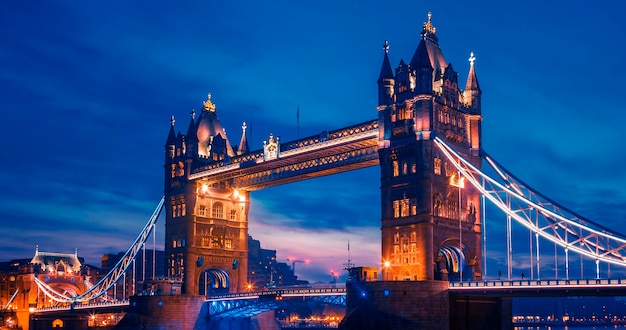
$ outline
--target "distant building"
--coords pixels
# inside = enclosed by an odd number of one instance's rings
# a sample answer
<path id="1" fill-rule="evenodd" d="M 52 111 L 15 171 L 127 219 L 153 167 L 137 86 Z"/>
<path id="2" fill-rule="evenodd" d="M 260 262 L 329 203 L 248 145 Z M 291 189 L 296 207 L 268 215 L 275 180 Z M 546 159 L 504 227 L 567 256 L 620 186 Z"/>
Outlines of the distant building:
<path id="1" fill-rule="evenodd" d="M 14 312 L 17 316 L 12 319 L 13 325 L 28 325 L 29 308 L 38 308 L 55 306 L 63 304 L 51 299 L 39 290 L 37 282 L 43 283 L 48 287 L 58 292 L 65 292 L 71 295 L 79 295 L 87 290 L 88 285 L 100 276 L 99 269 L 85 264 L 83 258 L 78 257 L 77 252 L 71 253 L 59 253 L 39 251 L 38 246 L 32 259 L 16 259 L 6 262 L 0 262 L 0 309 L 5 309 Z"/>
<path id="2" fill-rule="evenodd" d="M 261 249 L 260 241 L 248 236 L 248 283 L 251 284 L 253 289 L 256 290 L 265 288 L 278 287 L 309 284 L 309 282 L 304 280 L 298 280 L 294 273 L 294 270 L 286 263 L 276 262 L 276 250 Z"/>

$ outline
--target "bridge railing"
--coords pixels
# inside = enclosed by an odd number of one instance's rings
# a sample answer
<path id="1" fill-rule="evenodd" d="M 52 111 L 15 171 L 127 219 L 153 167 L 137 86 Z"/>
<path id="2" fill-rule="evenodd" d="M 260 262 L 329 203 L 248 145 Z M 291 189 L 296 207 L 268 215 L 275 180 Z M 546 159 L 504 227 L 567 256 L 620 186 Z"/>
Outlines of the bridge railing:
<path id="1" fill-rule="evenodd" d="M 276 289 L 253 292 L 246 292 L 223 295 L 208 296 L 206 301 L 214 301 L 238 299 L 255 299 L 264 296 L 282 296 L 286 297 L 301 296 L 345 295 L 346 291 L 345 287 L 332 287 L 328 288 L 294 288 Z"/>
<path id="2" fill-rule="evenodd" d="M 626 279 L 553 279 L 551 280 L 504 280 L 482 281 L 450 282 L 449 287 L 450 290 L 460 289 L 481 288 L 499 288 L 506 287 L 510 288 L 521 287 L 542 287 L 546 288 L 551 287 L 557 287 L 561 288 L 570 287 L 614 287 L 618 286 L 622 287 L 626 286 Z"/>

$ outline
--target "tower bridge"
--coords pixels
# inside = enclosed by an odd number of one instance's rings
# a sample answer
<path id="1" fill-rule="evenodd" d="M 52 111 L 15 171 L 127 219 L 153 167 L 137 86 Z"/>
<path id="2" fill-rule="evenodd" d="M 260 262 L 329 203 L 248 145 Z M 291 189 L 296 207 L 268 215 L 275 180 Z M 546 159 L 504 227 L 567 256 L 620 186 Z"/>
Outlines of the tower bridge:
<path id="1" fill-rule="evenodd" d="M 359 308 L 370 316 L 383 315 L 403 322 L 404 328 L 454 329 L 472 320 L 463 311 L 472 311 L 479 328 L 507 328 L 510 324 L 510 298 L 519 294 L 541 295 L 545 292 L 564 294 L 572 292 L 601 295 L 622 294 L 623 280 L 600 280 L 599 263 L 626 266 L 626 239 L 623 235 L 582 217 L 552 201 L 520 180 L 490 157 L 482 147 L 482 95 L 475 68 L 475 57 L 471 53 L 464 88 L 451 64 L 447 62 L 439 46 L 439 40 L 429 14 L 421 33 L 416 50 L 408 63 L 402 60 L 394 71 L 390 65 L 389 45 L 385 41 L 382 64 L 378 80 L 377 118 L 372 120 L 285 143 L 270 133 L 261 150 L 250 151 L 244 123 L 238 146 L 230 143 L 218 118 L 217 109 L 209 94 L 198 117 L 193 111 L 185 133 L 176 132 L 174 117 L 165 143 L 164 168 L 164 196 L 148 223 L 116 267 L 96 285 L 74 295 L 58 292 L 44 281 L 36 281 L 37 293 L 29 302 L 39 307 L 40 292 L 61 305 L 98 301 L 123 275 L 152 230 L 161 209 L 165 210 L 165 252 L 167 277 L 181 282 L 182 298 L 168 298 L 181 314 L 188 305 L 197 314 L 206 296 L 210 303 L 256 299 L 262 295 L 246 292 L 248 219 L 251 192 L 268 187 L 373 166 L 380 167 L 381 282 L 350 281 L 345 292 L 333 291 L 333 295 L 345 295 L 348 312 L 356 311 L 346 318 L 345 327 L 353 325 Z M 564 249 L 567 270 L 570 251 L 594 259 L 597 266 L 596 279 L 573 283 L 566 270 L 565 281 L 540 279 L 540 238 Z M 503 211 L 507 219 L 507 281 L 488 281 L 484 278 L 487 253 L 483 236 L 486 224 L 484 204 L 488 200 Z M 529 281 L 511 281 L 512 253 L 510 227 L 514 220 L 534 234 L 536 272 Z M 488 166 L 496 175 L 490 177 L 481 169 Z M 149 297 L 136 297 L 137 301 L 152 304 Z M 159 311 L 160 304 L 148 306 L 152 311 Z"/>

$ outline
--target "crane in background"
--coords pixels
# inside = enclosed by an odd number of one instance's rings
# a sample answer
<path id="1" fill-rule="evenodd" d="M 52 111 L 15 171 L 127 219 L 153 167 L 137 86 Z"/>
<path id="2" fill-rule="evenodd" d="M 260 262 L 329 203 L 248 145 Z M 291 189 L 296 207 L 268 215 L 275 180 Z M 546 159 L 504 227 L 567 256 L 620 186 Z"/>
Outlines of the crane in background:
<path id="1" fill-rule="evenodd" d="M 296 260 L 298 259 L 294 257 L 290 257 L 286 259 L 288 260 L 286 261 L 292 262 L 292 270 L 294 273 L 295 275 L 295 264 L 298 263 L 302 263 L 306 265 L 308 265 L 310 264 L 310 260 L 309 259 L 301 260 Z"/>

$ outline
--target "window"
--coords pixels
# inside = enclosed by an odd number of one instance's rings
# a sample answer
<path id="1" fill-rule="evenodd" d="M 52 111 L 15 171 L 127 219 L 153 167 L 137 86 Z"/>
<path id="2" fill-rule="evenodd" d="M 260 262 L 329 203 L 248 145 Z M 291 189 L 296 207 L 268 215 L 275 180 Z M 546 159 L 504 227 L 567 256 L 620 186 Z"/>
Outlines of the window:
<path id="1" fill-rule="evenodd" d="M 405 162 L 403 162 L 403 169 L 402 174 L 404 175 L 408 174 L 408 164 Z"/>
<path id="2" fill-rule="evenodd" d="M 403 199 L 400 201 L 401 211 L 401 216 L 404 217 L 409 216 L 409 200 L 407 199 Z"/>
<path id="3" fill-rule="evenodd" d="M 237 218 L 237 211 L 235 210 L 231 210 L 230 213 L 230 220 L 236 220 Z"/>
<path id="4" fill-rule="evenodd" d="M 393 201 L 394 214 L 394 218 L 398 218 L 400 215 L 400 202 L 398 200 L 394 200 L 396 201 Z"/>
<path id="5" fill-rule="evenodd" d="M 417 240 L 417 236 L 415 231 L 411 232 L 411 236 L 410 234 L 411 240 L 412 242 L 416 242 Z"/>
<path id="6" fill-rule="evenodd" d="M 395 160 L 393 162 L 393 176 L 396 177 L 399 175 L 399 167 L 398 162 L 399 161 Z"/>
<path id="7" fill-rule="evenodd" d="M 225 239 L 224 242 L 224 247 L 227 249 L 232 249 L 232 240 L 230 239 Z"/>
<path id="8" fill-rule="evenodd" d="M 441 159 L 435 156 L 433 165 L 434 167 L 434 174 L 439 175 L 441 175 Z"/>
<path id="9" fill-rule="evenodd" d="M 217 202 L 213 204 L 212 213 L 212 217 L 215 218 L 223 219 L 224 217 L 223 207 L 222 203 L 218 202 Z"/>
<path id="10" fill-rule="evenodd" d="M 204 205 L 200 205 L 199 208 L 199 215 L 202 216 L 206 216 L 206 206 Z"/>

